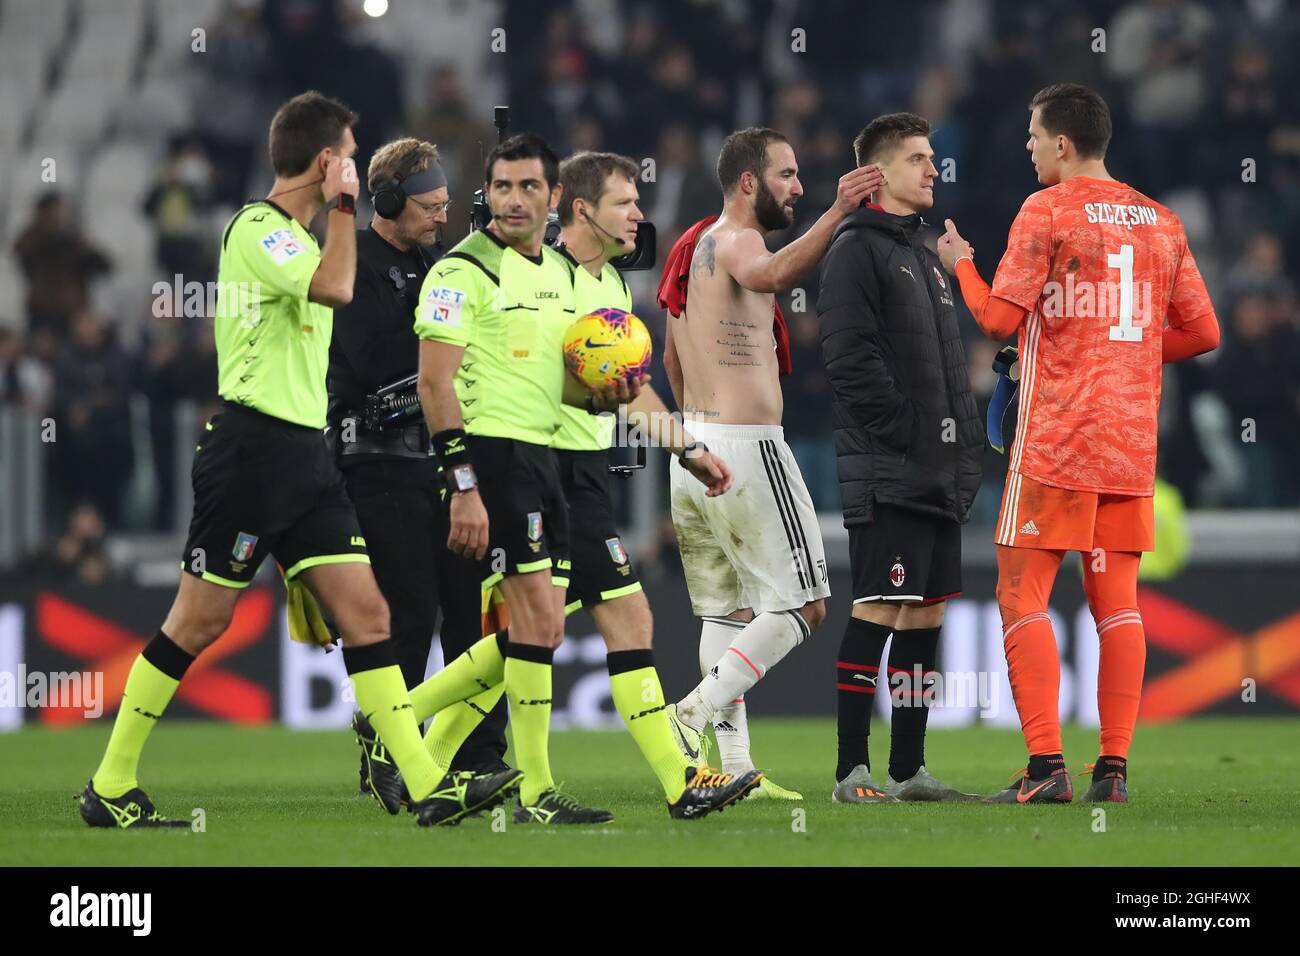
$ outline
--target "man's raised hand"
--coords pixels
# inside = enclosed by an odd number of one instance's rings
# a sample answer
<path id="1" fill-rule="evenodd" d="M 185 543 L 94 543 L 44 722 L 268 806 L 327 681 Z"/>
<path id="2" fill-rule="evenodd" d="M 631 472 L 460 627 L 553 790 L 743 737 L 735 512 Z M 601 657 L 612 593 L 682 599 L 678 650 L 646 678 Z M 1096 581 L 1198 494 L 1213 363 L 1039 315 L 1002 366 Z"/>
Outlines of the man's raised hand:
<path id="1" fill-rule="evenodd" d="M 359 194 L 359 180 L 354 159 L 334 156 L 328 160 L 322 189 L 325 200 L 329 202 L 341 194 L 346 193 L 355 199 Z"/>
<path id="2" fill-rule="evenodd" d="M 856 168 L 840 178 L 834 207 L 846 217 L 857 210 L 862 202 L 882 185 L 884 181 L 883 174 L 879 166 L 874 164 Z"/>
<path id="3" fill-rule="evenodd" d="M 964 257 L 973 259 L 974 252 L 973 248 L 958 232 L 954 222 L 950 219 L 945 219 L 945 231 L 938 239 L 936 245 L 941 262 L 947 272 L 954 275 L 957 260 Z"/>

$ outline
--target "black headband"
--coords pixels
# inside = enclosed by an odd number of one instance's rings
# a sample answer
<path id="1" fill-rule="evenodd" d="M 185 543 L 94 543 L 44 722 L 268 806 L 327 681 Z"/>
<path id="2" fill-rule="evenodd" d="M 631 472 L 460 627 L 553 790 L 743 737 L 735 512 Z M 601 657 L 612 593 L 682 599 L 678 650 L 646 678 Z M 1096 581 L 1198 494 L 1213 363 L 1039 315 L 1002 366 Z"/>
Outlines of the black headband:
<path id="1" fill-rule="evenodd" d="M 447 186 L 447 178 L 440 164 L 436 161 L 431 161 L 427 168 L 419 172 L 408 175 L 401 183 L 405 195 L 417 195 L 433 191 Z"/>

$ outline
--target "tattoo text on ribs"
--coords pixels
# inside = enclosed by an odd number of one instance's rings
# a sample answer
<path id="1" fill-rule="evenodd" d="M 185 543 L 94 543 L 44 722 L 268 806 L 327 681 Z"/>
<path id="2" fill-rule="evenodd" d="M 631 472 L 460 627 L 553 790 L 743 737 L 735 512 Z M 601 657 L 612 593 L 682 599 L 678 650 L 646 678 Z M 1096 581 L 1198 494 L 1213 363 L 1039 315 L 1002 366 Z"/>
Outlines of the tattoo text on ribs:
<path id="1" fill-rule="evenodd" d="M 724 319 L 719 322 L 720 336 L 714 341 L 726 351 L 719 359 L 719 367 L 758 367 L 757 351 L 760 347 L 756 323 L 734 319 Z"/>

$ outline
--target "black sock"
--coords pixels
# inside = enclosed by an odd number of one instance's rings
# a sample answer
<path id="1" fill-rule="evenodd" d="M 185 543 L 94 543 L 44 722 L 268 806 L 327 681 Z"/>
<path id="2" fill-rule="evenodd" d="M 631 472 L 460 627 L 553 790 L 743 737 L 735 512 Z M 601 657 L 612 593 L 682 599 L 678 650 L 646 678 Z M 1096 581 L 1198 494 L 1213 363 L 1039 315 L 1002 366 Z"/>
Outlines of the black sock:
<path id="1" fill-rule="evenodd" d="M 895 631 L 888 662 L 889 690 L 893 704 L 890 748 L 889 775 L 896 783 L 910 779 L 924 763 L 924 743 L 934 679 L 932 673 L 937 669 L 937 650 L 941 628 L 929 628 Z M 899 683 L 899 671 L 904 672 Z"/>
<path id="2" fill-rule="evenodd" d="M 850 617 L 842 641 L 836 666 L 838 745 L 837 782 L 842 780 L 859 764 L 869 767 L 868 738 L 882 654 L 891 631 L 888 626 Z"/>
<path id="3" fill-rule="evenodd" d="M 1028 772 L 1031 779 L 1036 780 L 1044 779 L 1054 772 L 1064 767 L 1064 761 L 1062 753 L 1032 756 L 1029 760 Z"/>
<path id="4" fill-rule="evenodd" d="M 1108 774 L 1117 773 L 1126 780 L 1126 758 L 1122 757 L 1101 755 L 1098 759 L 1093 769 L 1092 780 L 1096 782 L 1102 779 Z"/>

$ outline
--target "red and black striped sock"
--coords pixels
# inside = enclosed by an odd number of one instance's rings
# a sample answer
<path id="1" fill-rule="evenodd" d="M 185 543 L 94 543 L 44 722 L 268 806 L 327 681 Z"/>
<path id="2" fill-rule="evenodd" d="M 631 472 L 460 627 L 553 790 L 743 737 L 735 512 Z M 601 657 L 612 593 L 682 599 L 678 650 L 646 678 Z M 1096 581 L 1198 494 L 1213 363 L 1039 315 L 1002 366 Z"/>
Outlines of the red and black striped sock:
<path id="1" fill-rule="evenodd" d="M 889 776 L 897 783 L 910 779 L 924 763 L 924 744 L 937 657 L 940 627 L 896 631 L 891 646 L 887 671 L 892 705 L 892 714 Z M 906 675 L 896 689 L 896 674 Z"/>
<path id="2" fill-rule="evenodd" d="M 838 744 L 837 782 L 842 780 L 858 765 L 865 765 L 870 769 L 868 739 L 883 651 L 891 632 L 890 627 L 850 616 L 841 644 L 836 669 Z"/>
<path id="3" fill-rule="evenodd" d="M 1028 771 L 1031 780 L 1043 780 L 1051 774 L 1065 766 L 1065 762 L 1061 753 L 1041 755 L 1031 755 L 1029 760 Z"/>
<path id="4" fill-rule="evenodd" d="M 1126 780 L 1127 760 L 1123 757 L 1102 755 L 1098 757 L 1093 769 L 1092 781 L 1097 782 L 1112 773 L 1117 773 Z"/>

